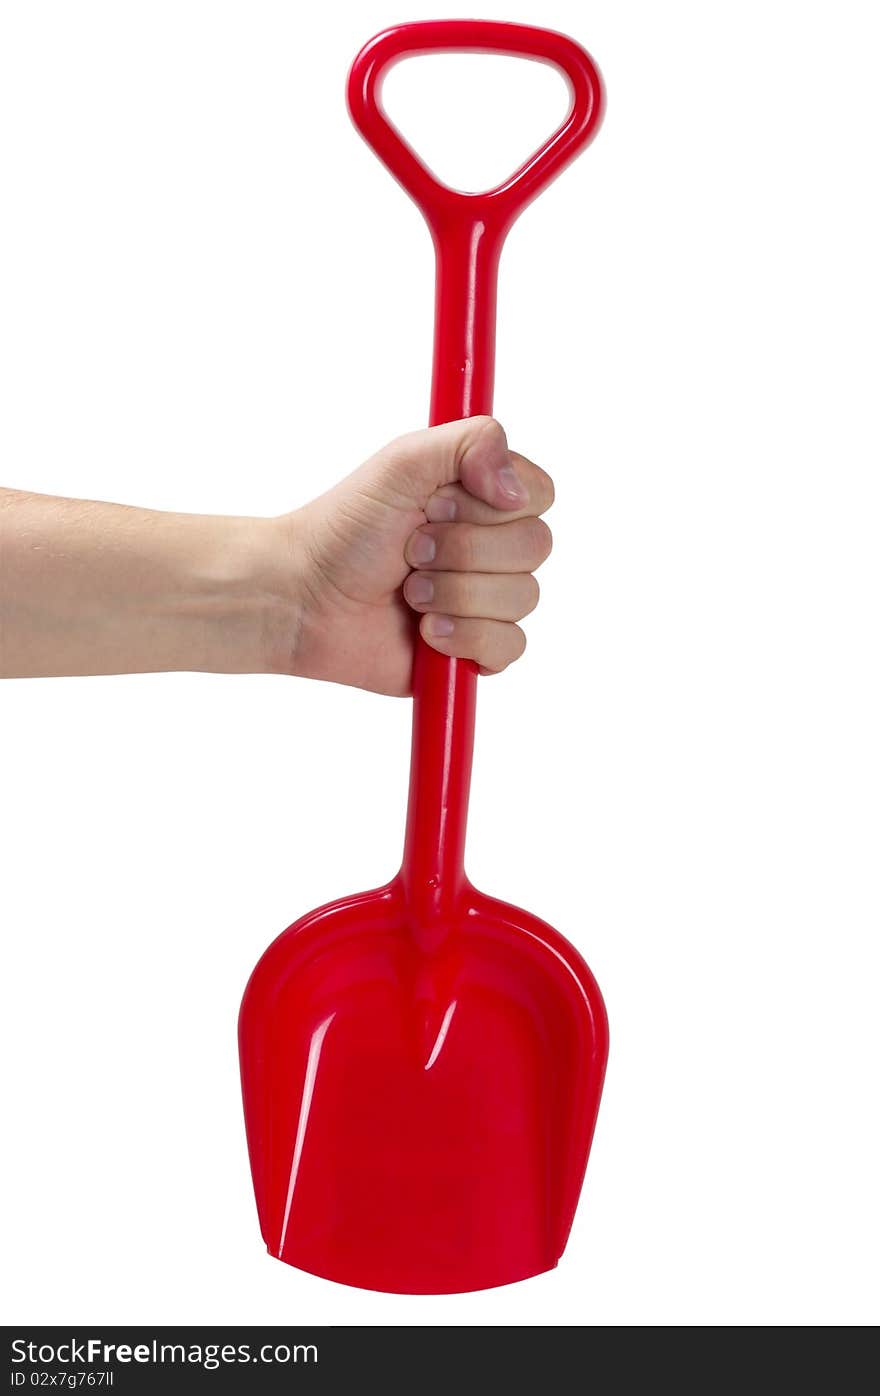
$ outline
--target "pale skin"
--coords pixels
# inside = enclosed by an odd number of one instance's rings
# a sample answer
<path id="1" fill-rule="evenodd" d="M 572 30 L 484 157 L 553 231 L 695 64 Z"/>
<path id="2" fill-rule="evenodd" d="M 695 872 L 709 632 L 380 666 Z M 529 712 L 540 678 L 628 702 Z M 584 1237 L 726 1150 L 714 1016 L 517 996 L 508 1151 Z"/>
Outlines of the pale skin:
<path id="1" fill-rule="evenodd" d="M 446 655 L 473 659 L 485 674 L 500 672 L 523 653 L 526 638 L 518 623 L 538 604 L 535 571 L 551 552 L 551 533 L 541 517 L 554 500 L 548 473 L 509 447 L 502 427 L 492 418 L 477 417 L 398 437 L 324 495 L 275 519 L 178 514 L 0 489 L 0 677 L 26 677 L 190 670 L 226 673 L 275 673 L 322 679 L 398 696 L 409 694 L 416 624 L 429 645 Z"/>

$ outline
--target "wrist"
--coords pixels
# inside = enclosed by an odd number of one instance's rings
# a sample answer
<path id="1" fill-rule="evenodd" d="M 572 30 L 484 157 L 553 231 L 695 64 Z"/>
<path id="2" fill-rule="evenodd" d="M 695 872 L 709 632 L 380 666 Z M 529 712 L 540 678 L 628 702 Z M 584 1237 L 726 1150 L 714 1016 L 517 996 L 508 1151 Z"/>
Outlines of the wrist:
<path id="1" fill-rule="evenodd" d="M 175 608 L 180 625 L 188 631 L 192 660 L 185 667 L 220 673 L 292 673 L 299 625 L 300 591 L 289 518 L 201 517 L 192 520 L 196 531 L 188 550 L 186 583 L 180 590 Z"/>

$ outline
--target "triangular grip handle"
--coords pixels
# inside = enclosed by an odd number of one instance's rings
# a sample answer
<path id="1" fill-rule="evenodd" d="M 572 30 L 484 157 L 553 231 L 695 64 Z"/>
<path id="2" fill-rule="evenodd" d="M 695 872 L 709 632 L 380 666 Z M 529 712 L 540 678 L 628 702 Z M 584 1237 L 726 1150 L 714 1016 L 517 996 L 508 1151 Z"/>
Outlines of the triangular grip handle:
<path id="1" fill-rule="evenodd" d="M 392 27 L 371 39 L 357 56 L 350 71 L 347 96 L 351 118 L 368 144 L 418 205 L 429 223 L 435 227 L 455 211 L 471 219 L 482 216 L 498 227 L 508 228 L 527 204 L 578 154 L 594 135 L 605 107 L 602 81 L 594 62 L 583 48 L 562 33 L 518 24 L 479 20 L 444 20 L 413 23 Z M 450 188 L 430 171 L 389 118 L 381 102 L 381 82 L 389 67 L 400 59 L 440 51 L 488 52 L 533 59 L 554 65 L 566 78 L 572 101 L 566 118 L 542 145 L 502 183 L 487 191 L 472 194 Z"/>

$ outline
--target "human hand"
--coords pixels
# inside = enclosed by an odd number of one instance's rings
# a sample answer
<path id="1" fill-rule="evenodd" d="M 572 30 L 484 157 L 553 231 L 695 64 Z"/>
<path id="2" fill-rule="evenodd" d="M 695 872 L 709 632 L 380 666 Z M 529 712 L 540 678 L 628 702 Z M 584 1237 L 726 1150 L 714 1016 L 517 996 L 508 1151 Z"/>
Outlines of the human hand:
<path id="1" fill-rule="evenodd" d="M 401 436 L 323 496 L 290 514 L 269 518 L 177 514 L 0 489 L 0 676 L 12 677 L 192 670 L 226 673 L 273 672 L 325 679 L 396 695 L 409 694 L 417 615 L 425 641 L 444 654 L 474 659 L 483 673 L 498 672 L 522 653 L 526 639 L 516 622 L 534 609 L 539 591 L 532 573 L 549 555 L 552 536 L 539 516 L 553 503 L 553 484 L 542 469 L 508 449 L 504 432 L 492 418 L 479 417 Z"/>
<path id="2" fill-rule="evenodd" d="M 409 694 L 416 629 L 413 612 L 419 615 L 418 628 L 428 644 L 445 655 L 474 659 L 483 674 L 498 672 L 523 653 L 526 638 L 517 622 L 533 610 L 540 594 L 533 573 L 549 555 L 553 539 L 541 516 L 553 502 L 553 481 L 540 467 L 508 448 L 504 431 L 492 417 L 478 417 L 400 436 L 324 495 L 274 522 L 282 548 L 289 551 L 290 596 L 271 629 L 270 670 L 335 681 L 393 695 Z"/>

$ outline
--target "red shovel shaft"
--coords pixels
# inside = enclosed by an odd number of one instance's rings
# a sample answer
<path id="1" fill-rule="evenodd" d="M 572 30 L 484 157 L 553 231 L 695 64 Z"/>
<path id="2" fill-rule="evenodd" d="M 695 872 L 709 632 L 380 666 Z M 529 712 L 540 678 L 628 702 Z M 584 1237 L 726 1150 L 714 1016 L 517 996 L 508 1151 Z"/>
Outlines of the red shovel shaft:
<path id="1" fill-rule="evenodd" d="M 360 52 L 350 72 L 348 94 L 350 114 L 363 136 L 419 206 L 432 232 L 436 255 L 435 330 L 430 425 L 492 412 L 498 263 L 505 237 L 519 213 L 591 139 L 602 117 L 603 97 L 600 75 L 586 52 L 566 36 L 537 28 L 489 21 L 428 21 L 400 26 L 378 35 Z M 484 193 L 468 194 L 453 190 L 435 178 L 389 120 L 381 104 L 381 81 L 389 66 L 405 56 L 448 50 L 502 53 L 550 62 L 563 72 L 571 90 L 571 105 L 564 123 L 506 182 Z M 402 879 L 416 922 L 430 942 L 432 927 L 442 928 L 465 883 L 464 852 L 475 716 L 476 667 L 471 661 L 446 658 L 418 638 L 415 657 L 412 762 Z"/>
<path id="2" fill-rule="evenodd" d="M 410 783 L 402 878 L 416 921 L 430 940 L 430 926 L 448 925 L 445 912 L 458 898 L 464 879 L 464 854 L 475 723 L 477 670 L 473 661 L 447 658 L 418 637 L 413 672 L 413 733 Z M 462 210 L 453 203 L 445 219 L 432 227 L 436 253 L 435 320 L 430 425 L 493 412 L 497 271 L 506 229 L 479 207 Z"/>

